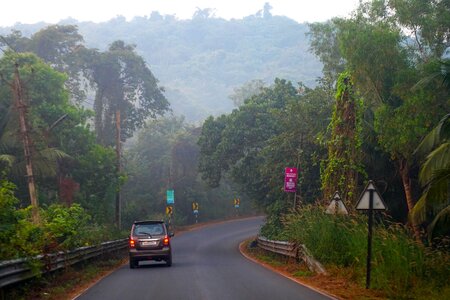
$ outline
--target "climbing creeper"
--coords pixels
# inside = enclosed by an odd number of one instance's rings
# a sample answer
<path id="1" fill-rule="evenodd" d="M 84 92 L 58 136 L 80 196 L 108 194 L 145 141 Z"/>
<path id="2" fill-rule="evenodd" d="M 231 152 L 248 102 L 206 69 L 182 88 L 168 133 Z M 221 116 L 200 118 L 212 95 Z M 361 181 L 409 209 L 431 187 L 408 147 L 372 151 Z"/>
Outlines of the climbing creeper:
<path id="1" fill-rule="evenodd" d="M 327 142 L 328 152 L 328 158 L 322 162 L 321 174 L 322 188 L 324 198 L 324 202 L 328 202 L 332 197 L 335 191 L 339 192 L 348 209 L 352 208 L 356 201 L 356 189 L 359 175 L 364 173 L 361 161 L 361 124 L 363 105 L 361 100 L 356 99 L 350 74 L 347 72 L 342 72 L 337 83 L 336 102 L 333 111 L 332 121 L 330 123 L 328 129 L 331 133 L 331 139 Z"/>

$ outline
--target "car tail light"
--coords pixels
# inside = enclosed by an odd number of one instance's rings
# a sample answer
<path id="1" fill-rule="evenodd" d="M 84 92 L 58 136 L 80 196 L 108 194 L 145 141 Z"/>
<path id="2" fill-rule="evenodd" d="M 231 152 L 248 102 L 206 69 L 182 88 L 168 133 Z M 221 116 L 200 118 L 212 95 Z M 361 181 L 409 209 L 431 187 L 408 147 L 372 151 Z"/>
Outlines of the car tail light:
<path id="1" fill-rule="evenodd" d="M 163 244 L 164 246 L 168 246 L 170 241 L 169 237 L 167 235 L 164 237 Z"/>
<path id="2" fill-rule="evenodd" d="M 134 248 L 135 246 L 135 241 L 131 238 L 130 237 L 129 244 L 130 248 Z"/>

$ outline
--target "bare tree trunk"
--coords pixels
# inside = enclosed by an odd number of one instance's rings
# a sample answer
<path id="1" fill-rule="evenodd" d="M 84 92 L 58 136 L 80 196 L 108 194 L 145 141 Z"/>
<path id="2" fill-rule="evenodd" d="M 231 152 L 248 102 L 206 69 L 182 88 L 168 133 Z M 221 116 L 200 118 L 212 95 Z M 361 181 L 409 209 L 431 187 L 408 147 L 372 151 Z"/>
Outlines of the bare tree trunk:
<path id="1" fill-rule="evenodd" d="M 16 63 L 15 68 L 15 73 L 14 80 L 12 85 L 16 108 L 18 109 L 19 115 L 20 130 L 22 138 L 24 149 L 24 153 L 26 164 L 27 179 L 28 183 L 28 187 L 32 209 L 32 218 L 34 223 L 37 224 L 40 222 L 39 209 L 38 201 L 35 184 L 32 164 L 31 151 L 30 149 L 31 145 L 30 139 L 28 133 L 26 118 L 26 106 L 24 102 L 22 89 L 21 82 L 18 69 L 18 65 Z"/>
<path id="2" fill-rule="evenodd" d="M 402 180 L 403 185 L 407 204 L 408 209 L 408 213 L 412 210 L 415 204 L 414 203 L 412 195 L 411 186 L 411 181 L 409 175 L 409 167 L 405 159 L 400 159 L 399 164 L 400 173 Z M 420 236 L 421 238 L 419 227 L 415 222 L 414 220 L 411 220 L 411 224 L 413 231 L 414 236 L 417 241 L 421 241 Z"/>
<path id="3" fill-rule="evenodd" d="M 116 155 L 117 171 L 119 177 L 120 175 L 122 170 L 121 161 L 121 137 L 120 139 L 121 133 L 121 113 L 119 109 L 116 109 L 116 114 L 115 112 L 116 120 Z M 120 180 L 119 180 L 116 194 L 115 213 L 115 222 L 118 229 L 121 229 L 121 201 Z"/>

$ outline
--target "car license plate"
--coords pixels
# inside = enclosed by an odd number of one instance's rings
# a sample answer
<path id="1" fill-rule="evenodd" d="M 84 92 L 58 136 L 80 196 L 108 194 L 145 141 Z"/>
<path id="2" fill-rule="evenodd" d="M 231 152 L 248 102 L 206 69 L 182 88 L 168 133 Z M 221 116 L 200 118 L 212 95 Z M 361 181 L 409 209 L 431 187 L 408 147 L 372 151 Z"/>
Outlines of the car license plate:
<path id="1" fill-rule="evenodd" d="M 153 246 L 157 245 L 157 241 L 142 241 L 141 244 L 143 246 Z"/>

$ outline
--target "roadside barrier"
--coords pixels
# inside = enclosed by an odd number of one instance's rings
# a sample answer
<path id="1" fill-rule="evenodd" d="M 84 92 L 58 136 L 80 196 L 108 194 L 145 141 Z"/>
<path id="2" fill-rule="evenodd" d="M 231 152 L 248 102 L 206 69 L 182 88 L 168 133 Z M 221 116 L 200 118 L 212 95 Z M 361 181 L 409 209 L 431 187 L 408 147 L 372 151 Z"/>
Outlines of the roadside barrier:
<path id="1" fill-rule="evenodd" d="M 128 239 L 123 239 L 119 240 L 105 242 L 95 246 L 82 247 L 77 249 L 65 252 L 61 252 L 45 255 L 41 255 L 28 259 L 19 259 L 3 261 L 0 261 L 0 289 L 8 285 L 19 282 L 24 281 L 33 277 L 72 265 L 98 256 L 105 255 L 124 249 L 128 247 Z M 36 270 L 30 267 L 30 262 L 36 262 L 43 267 Z"/>
<path id="2" fill-rule="evenodd" d="M 271 240 L 258 236 L 257 239 L 257 243 L 258 247 L 271 252 L 290 257 L 294 258 L 298 261 L 302 260 L 306 264 L 310 271 L 321 274 L 326 274 L 326 271 L 322 265 L 316 260 L 313 257 L 308 250 L 305 245 L 301 244 L 291 243 L 293 242 Z"/>

